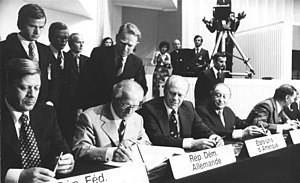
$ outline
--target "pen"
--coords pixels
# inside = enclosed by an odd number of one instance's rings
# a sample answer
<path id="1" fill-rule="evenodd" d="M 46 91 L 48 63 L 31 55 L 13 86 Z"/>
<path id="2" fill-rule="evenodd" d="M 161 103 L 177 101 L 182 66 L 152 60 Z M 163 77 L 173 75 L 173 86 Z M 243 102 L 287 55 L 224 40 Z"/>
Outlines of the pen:
<path id="1" fill-rule="evenodd" d="M 59 156 L 54 169 L 53 171 L 55 174 L 58 167 L 59 161 L 63 154 L 63 152 L 61 152 Z"/>
<path id="2" fill-rule="evenodd" d="M 261 127 L 263 131 L 264 135 L 267 135 L 267 131 L 266 130 L 262 124 L 260 124 Z"/>
<path id="3" fill-rule="evenodd" d="M 128 157 L 131 162 L 133 162 L 132 158 L 130 157 Z M 124 146 L 121 144 L 119 144 L 119 147 Z M 124 148 L 126 148 L 125 145 Z"/>

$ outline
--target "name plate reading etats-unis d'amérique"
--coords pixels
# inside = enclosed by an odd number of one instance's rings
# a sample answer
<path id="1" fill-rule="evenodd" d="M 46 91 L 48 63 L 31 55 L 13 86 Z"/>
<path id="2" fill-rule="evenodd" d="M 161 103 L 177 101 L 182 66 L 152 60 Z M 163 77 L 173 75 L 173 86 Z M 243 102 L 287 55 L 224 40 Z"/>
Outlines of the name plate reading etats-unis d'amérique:
<path id="1" fill-rule="evenodd" d="M 293 130 L 289 131 L 293 144 L 299 144 L 300 142 L 300 130 L 299 129 L 297 130 Z"/>
<path id="2" fill-rule="evenodd" d="M 257 138 L 248 140 L 245 141 L 246 146 L 250 157 L 256 156 L 276 150 L 286 147 L 286 143 L 284 138 L 282 134 L 273 134 L 275 135 L 271 135 Z"/>
<path id="3" fill-rule="evenodd" d="M 174 178 L 177 179 L 184 177 L 202 172 L 219 167 L 232 163 L 236 162 L 236 159 L 232 145 L 228 145 L 224 146 L 195 152 L 187 153 L 182 155 L 174 156 L 169 159 Z"/>
<path id="4" fill-rule="evenodd" d="M 149 181 L 146 170 L 144 166 L 145 165 L 133 165 L 131 166 L 127 166 L 119 168 L 116 168 L 108 170 L 90 173 L 72 177 L 61 179 L 58 180 L 57 183 L 130 183 L 134 182 L 149 183 Z"/>

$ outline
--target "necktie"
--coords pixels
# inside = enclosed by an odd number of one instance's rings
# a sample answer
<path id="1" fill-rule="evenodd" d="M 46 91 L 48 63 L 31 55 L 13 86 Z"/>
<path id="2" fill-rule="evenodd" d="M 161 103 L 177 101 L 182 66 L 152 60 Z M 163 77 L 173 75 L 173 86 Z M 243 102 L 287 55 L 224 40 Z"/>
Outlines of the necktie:
<path id="1" fill-rule="evenodd" d="M 217 74 L 217 79 L 220 80 L 221 80 L 221 71 L 218 71 Z"/>
<path id="2" fill-rule="evenodd" d="M 34 43 L 30 42 L 28 46 L 29 50 L 28 54 L 30 59 L 34 61 L 38 61 L 35 54 L 35 47 Z"/>
<path id="3" fill-rule="evenodd" d="M 29 123 L 27 115 L 23 113 L 20 118 L 21 125 L 19 141 L 20 145 L 21 157 L 23 168 L 37 167 L 41 165 L 41 163 L 39 151 L 36 140 L 34 134 L 34 133 Z"/>
<path id="4" fill-rule="evenodd" d="M 80 73 L 80 59 L 78 54 L 76 57 L 75 55 L 75 61 L 76 69 L 77 73 Z"/>
<path id="5" fill-rule="evenodd" d="M 123 63 L 123 59 L 121 56 L 118 60 L 117 58 L 116 71 L 116 76 L 118 76 L 122 74 Z"/>
<path id="6" fill-rule="evenodd" d="M 59 51 L 57 56 L 57 60 L 59 64 L 61 69 L 65 68 L 64 67 L 63 59 L 62 54 L 62 53 L 63 52 Z"/>
<path id="7" fill-rule="evenodd" d="M 178 131 L 177 124 L 177 120 L 175 116 L 175 112 L 176 114 L 175 110 L 172 110 L 171 114 L 170 115 L 169 123 L 170 131 L 170 136 L 173 137 L 178 137 Z"/>
<path id="8" fill-rule="evenodd" d="M 126 121 L 124 120 L 122 120 L 119 127 L 118 131 L 119 137 L 119 143 L 121 143 L 123 139 L 125 131 L 126 125 Z"/>
<path id="9" fill-rule="evenodd" d="M 225 128 L 225 124 L 224 117 L 221 110 L 220 112 L 219 110 L 218 114 L 223 125 Z"/>

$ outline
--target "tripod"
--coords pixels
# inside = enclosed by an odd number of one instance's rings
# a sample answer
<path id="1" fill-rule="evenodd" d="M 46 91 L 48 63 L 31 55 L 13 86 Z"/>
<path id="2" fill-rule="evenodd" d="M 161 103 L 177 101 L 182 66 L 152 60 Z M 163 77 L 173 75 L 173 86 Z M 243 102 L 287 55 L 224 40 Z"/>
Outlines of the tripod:
<path id="1" fill-rule="evenodd" d="M 217 41 L 214 47 L 212 54 L 212 56 L 216 53 L 221 43 L 221 50 L 222 52 L 239 59 L 240 60 L 242 60 L 247 66 L 250 70 L 250 73 L 246 73 L 245 76 L 251 78 L 253 73 L 254 76 L 255 74 L 254 70 L 252 67 L 249 62 L 250 58 L 247 58 L 237 43 L 237 42 L 234 37 L 230 28 L 221 28 L 223 29 L 219 30 L 219 34 L 217 38 Z M 226 33 L 232 41 L 235 47 L 236 47 L 242 58 L 236 56 L 231 53 L 226 52 L 225 45 L 226 47 Z M 234 73 L 230 73 L 231 75 L 235 75 Z M 238 75 L 240 76 L 241 74 L 239 73 Z"/>

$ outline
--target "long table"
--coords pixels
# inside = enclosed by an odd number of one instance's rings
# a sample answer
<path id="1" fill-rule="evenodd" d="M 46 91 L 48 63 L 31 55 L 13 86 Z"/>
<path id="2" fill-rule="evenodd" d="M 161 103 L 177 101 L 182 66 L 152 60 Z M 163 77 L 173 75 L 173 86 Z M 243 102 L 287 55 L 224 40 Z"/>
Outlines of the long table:
<path id="1" fill-rule="evenodd" d="M 247 155 L 246 149 L 243 149 L 239 157 L 237 157 L 237 162 L 221 167 L 176 180 L 173 178 L 170 166 L 168 163 L 158 168 L 149 174 L 149 179 L 151 183 L 191 183 L 195 182 L 216 183 L 261 183 L 300 183 L 300 144 L 297 145 L 288 145 L 288 147 L 258 156 L 250 158 Z M 71 176 L 79 175 L 94 172 L 106 170 L 112 168 L 97 162 L 76 162 L 75 168 Z"/>

